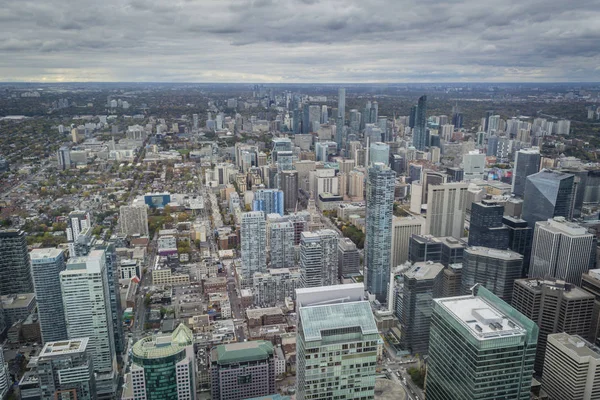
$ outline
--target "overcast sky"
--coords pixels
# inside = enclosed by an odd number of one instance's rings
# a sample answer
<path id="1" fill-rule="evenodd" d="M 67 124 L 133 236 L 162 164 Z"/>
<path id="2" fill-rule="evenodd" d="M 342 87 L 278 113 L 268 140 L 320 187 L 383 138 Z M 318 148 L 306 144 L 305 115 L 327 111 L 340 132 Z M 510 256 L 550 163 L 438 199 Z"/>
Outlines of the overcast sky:
<path id="1" fill-rule="evenodd" d="M 600 81 L 600 0 L 468 0 L 464 1 L 402 0 L 29 0 L 0 0 L 0 81 L 142 81 L 165 82 L 441 82 L 464 81 L 480 82 L 559 81 Z"/>

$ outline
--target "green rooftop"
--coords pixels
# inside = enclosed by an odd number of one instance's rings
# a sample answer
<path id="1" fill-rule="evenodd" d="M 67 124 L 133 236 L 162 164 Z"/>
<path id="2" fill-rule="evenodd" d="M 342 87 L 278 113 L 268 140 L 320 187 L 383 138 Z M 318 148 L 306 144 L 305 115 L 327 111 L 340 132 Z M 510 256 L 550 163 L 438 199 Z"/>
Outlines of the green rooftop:
<path id="1" fill-rule="evenodd" d="M 322 331 L 355 327 L 359 327 L 363 335 L 372 334 L 377 334 L 378 330 L 374 318 L 370 305 L 368 301 L 359 301 L 355 302 L 343 303 L 305 307 L 300 308 L 299 312 L 302 323 L 302 329 L 306 341 L 317 341 L 322 339 Z"/>
<path id="2" fill-rule="evenodd" d="M 188 346 L 193 344 L 193 335 L 189 328 L 182 324 L 180 324 L 173 332 L 172 334 L 152 336 L 144 338 L 135 343 L 133 347 L 133 353 L 136 357 L 148 359 L 154 359 L 167 357 L 179 353 Z"/>
<path id="3" fill-rule="evenodd" d="M 270 355 L 272 355 L 274 351 L 272 343 L 268 341 L 250 341 L 246 342 L 226 344 L 217 346 L 212 353 L 213 360 L 215 360 L 219 365 L 223 365 L 235 363 L 240 363 L 252 361 L 256 361 L 268 359 Z"/>

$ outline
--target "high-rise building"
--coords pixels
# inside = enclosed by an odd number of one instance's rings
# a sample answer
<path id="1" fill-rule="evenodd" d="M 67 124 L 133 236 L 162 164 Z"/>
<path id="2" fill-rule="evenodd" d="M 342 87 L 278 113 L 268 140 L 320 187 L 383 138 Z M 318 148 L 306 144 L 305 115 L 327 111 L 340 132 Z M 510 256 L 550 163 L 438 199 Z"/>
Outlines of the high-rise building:
<path id="1" fill-rule="evenodd" d="M 595 297 L 593 314 L 591 324 L 590 332 L 587 339 L 593 343 L 600 344 L 600 340 L 597 339 L 600 337 L 600 269 L 592 269 L 582 275 L 581 288 Z"/>
<path id="2" fill-rule="evenodd" d="M 300 267 L 302 275 L 303 287 L 315 287 L 335 285 L 339 282 L 338 277 L 338 236 L 336 232 L 330 229 L 325 229 L 312 232 L 304 232 L 301 234 L 300 251 Z"/>
<path id="3" fill-rule="evenodd" d="M 469 246 L 481 246 L 496 249 L 504 250 L 509 248 L 509 229 L 503 225 L 504 206 L 492 201 L 484 200 L 480 202 L 471 204 L 471 215 L 469 227 L 469 233 L 468 242 Z"/>
<path id="4" fill-rule="evenodd" d="M 132 352 L 132 363 L 129 374 L 125 374 L 122 400 L 159 400 L 163 399 L 184 400 L 193 400 L 197 399 L 196 390 L 196 356 L 194 352 L 194 335 L 185 325 L 181 324 L 172 333 L 149 336 L 140 340 L 133 345 Z"/>
<path id="5" fill-rule="evenodd" d="M 0 345 L 0 398 L 5 398 L 9 391 L 10 386 L 7 363 L 5 362 L 4 355 L 4 349 L 2 345 Z"/>
<path id="6" fill-rule="evenodd" d="M 548 336 L 546 352 L 544 363 L 544 371 L 542 383 L 542 389 L 551 399 L 572 400 L 592 400 L 600 397 L 600 348 L 592 344 L 579 336 L 565 333 L 557 333 Z"/>
<path id="7" fill-rule="evenodd" d="M 75 339 L 47 342 L 39 354 L 37 362 L 37 374 L 40 390 L 40 398 L 44 400 L 64 399 L 93 400 L 97 399 L 96 386 L 93 363 L 88 350 L 89 338 L 79 338 Z"/>
<path id="8" fill-rule="evenodd" d="M 427 116 L 426 118 L 427 110 L 427 97 L 428 96 L 424 95 L 419 98 L 417 106 L 415 112 L 415 119 L 413 131 L 413 145 L 416 149 L 420 151 L 424 151 L 426 147 L 427 143 L 427 134 L 426 130 Z"/>
<path id="9" fill-rule="evenodd" d="M 132 236 L 134 235 L 149 236 L 147 207 L 144 203 L 140 205 L 122 206 L 120 208 L 120 213 L 119 222 L 122 234 Z"/>
<path id="10" fill-rule="evenodd" d="M 278 269 L 271 269 L 266 273 L 255 273 L 253 277 L 254 304 L 260 307 L 275 307 L 285 303 L 286 298 L 295 298 L 295 289 L 301 287 L 301 273 L 298 269 L 291 270 L 287 268 L 280 268 Z"/>
<path id="11" fill-rule="evenodd" d="M 535 226 L 531 252 L 530 269 L 529 277 L 541 279 L 553 278 L 580 285 L 582 274 L 588 271 L 593 265 L 596 255 L 596 249 L 595 236 L 579 225 L 568 222 L 562 217 L 557 217 L 544 221 L 538 221 Z"/>
<path id="12" fill-rule="evenodd" d="M 336 141 L 338 148 L 342 148 L 342 145 L 344 141 L 345 119 L 346 108 L 345 101 L 345 88 L 339 88 L 338 93 L 338 108 L 336 122 Z"/>
<path id="13" fill-rule="evenodd" d="M 320 399 L 374 399 L 374 393 L 379 336 L 377 327 L 368 301 L 362 300 L 364 288 L 361 284 L 309 289 L 297 289 L 298 319 L 298 331 L 296 339 L 297 358 L 296 379 L 296 396 L 297 400 Z"/>
<path id="14" fill-rule="evenodd" d="M 414 217 L 393 217 L 392 224 L 392 244 L 391 267 L 394 268 L 406 262 L 409 258 L 409 246 L 411 235 L 421 235 L 424 233 L 425 223 L 425 219 L 421 217 Z"/>
<path id="15" fill-rule="evenodd" d="M 75 243 L 82 231 L 87 228 L 91 228 L 92 224 L 90 213 L 86 211 L 72 211 L 68 216 L 66 233 L 69 249 L 69 255 L 71 256 L 75 255 Z"/>
<path id="16" fill-rule="evenodd" d="M 211 350 L 211 366 L 210 370 L 211 376 L 212 399 L 219 400 L 238 400 L 262 397 L 276 393 L 275 384 L 275 365 L 273 344 L 268 341 L 251 341 L 239 343 L 221 344 Z"/>
<path id="17" fill-rule="evenodd" d="M 475 284 L 481 284 L 497 296 L 503 300 L 510 303 L 515 280 L 520 278 L 522 269 L 523 256 L 515 252 L 508 250 L 500 250 L 483 247 L 470 247 L 465 250 L 462 265 L 462 288 L 463 293 L 468 293 Z"/>
<path id="18" fill-rule="evenodd" d="M 278 173 L 280 185 L 278 186 L 283 193 L 284 205 L 284 211 L 289 213 L 295 211 L 297 207 L 298 197 L 298 171 L 292 170 L 285 170 Z"/>
<path id="19" fill-rule="evenodd" d="M 55 248 L 33 249 L 30 254 L 31 264 L 31 272 L 33 280 L 36 297 L 41 335 L 43 343 L 65 340 L 68 336 L 65 320 L 64 309 L 60 284 L 60 274 L 66 267 L 64 254 L 63 250 Z"/>
<path id="20" fill-rule="evenodd" d="M 442 250 L 442 244 L 439 239 L 429 235 L 412 234 L 409 239 L 408 248 L 408 260 L 412 263 L 431 261 L 432 262 L 441 262 Z"/>
<path id="21" fill-rule="evenodd" d="M 361 201 L 364 199 L 365 177 L 364 173 L 358 170 L 352 170 L 349 174 L 348 194 L 353 201 Z"/>
<path id="22" fill-rule="evenodd" d="M 381 163 L 376 163 L 368 168 L 366 210 L 365 272 L 366 276 L 366 289 L 381 302 L 386 302 L 390 275 L 393 207 L 396 173 Z"/>
<path id="23" fill-rule="evenodd" d="M 572 215 L 575 190 L 575 179 L 574 175 L 544 169 L 537 173 L 527 177 L 524 192 L 524 200 L 522 214 L 522 218 L 528 222 L 529 226 L 533 228 L 538 221 L 546 221 L 556 216 L 560 216 L 570 219 Z"/>
<path id="24" fill-rule="evenodd" d="M 442 281 L 444 266 L 439 263 L 425 262 L 415 263 L 415 264 L 403 274 L 404 281 L 401 319 L 400 319 L 402 334 L 401 346 L 412 354 L 427 354 L 429 343 L 429 331 L 431 323 L 431 316 L 433 304 L 433 299 L 441 297 L 442 289 Z"/>
<path id="25" fill-rule="evenodd" d="M 594 296 L 575 286 L 561 281 L 545 281 L 534 279 L 520 279 L 515 281 L 511 305 L 517 310 L 536 323 L 539 327 L 538 345 L 535 362 L 535 371 L 538 376 L 542 376 L 543 367 L 547 338 L 549 334 L 561 332 L 583 336 L 587 335 L 590 328 L 594 305 Z"/>
<path id="26" fill-rule="evenodd" d="M 428 189 L 426 229 L 426 233 L 438 237 L 452 236 L 459 240 L 464 234 L 464 226 L 468 187 L 468 183 L 447 183 L 439 185 L 430 185 Z"/>
<path id="27" fill-rule="evenodd" d="M 62 146 L 57 152 L 57 156 L 58 164 L 60 170 L 66 170 L 71 168 L 70 148 L 66 146 Z"/>
<path id="28" fill-rule="evenodd" d="M 370 143 L 369 152 L 369 163 L 372 164 L 377 163 L 381 163 L 387 165 L 389 164 L 389 158 L 390 148 L 388 144 L 380 142 L 374 142 Z"/>
<path id="29" fill-rule="evenodd" d="M 428 400 L 474 400 L 502 399 L 529 400 L 538 332 L 538 328 L 534 323 L 483 287 L 478 287 L 476 295 L 434 299 L 431 321 L 426 391 Z"/>
<path id="30" fill-rule="evenodd" d="M 525 190 L 526 181 L 528 176 L 538 173 L 540 166 L 541 156 L 538 148 L 533 149 L 523 149 L 518 151 L 515 156 L 515 160 L 513 172 L 512 187 L 512 193 L 517 196 L 523 197 Z"/>
<path id="31" fill-rule="evenodd" d="M 294 233 L 294 227 L 291 222 L 286 221 L 284 222 L 280 222 L 270 223 L 268 228 L 269 234 L 269 242 L 270 268 L 293 268 L 295 264 Z"/>
<path id="32" fill-rule="evenodd" d="M 245 280 L 251 280 L 254 272 L 265 272 L 267 267 L 266 262 L 266 225 L 264 213 L 260 211 L 242 213 L 240 233 L 241 241 L 242 274 Z"/>
<path id="33" fill-rule="evenodd" d="M 28 293 L 32 293 L 34 290 L 30 269 L 28 250 L 27 246 L 26 233 L 20 230 L 9 229 L 7 230 L 0 230 L 0 295 Z"/>
<path id="34" fill-rule="evenodd" d="M 266 214 L 277 213 L 284 216 L 284 195 L 283 191 L 276 189 L 260 189 L 254 192 L 253 211 L 261 211 Z"/>
<path id="35" fill-rule="evenodd" d="M 360 255 L 356 246 L 348 237 L 340 237 L 338 240 L 338 276 L 340 279 L 344 276 L 354 274 L 358 274 L 360 271 Z"/>
<path id="36" fill-rule="evenodd" d="M 485 173 L 486 155 L 478 152 L 480 151 L 475 150 L 463 155 L 463 160 L 464 180 L 468 181 L 476 179 L 483 179 Z"/>
<path id="37" fill-rule="evenodd" d="M 112 317 L 110 303 L 110 295 L 106 265 L 106 255 L 104 250 L 92 250 L 87 257 L 75 257 L 70 259 L 65 270 L 59 273 L 68 338 L 73 339 L 85 337 L 89 338 L 88 350 L 93 362 L 94 370 L 96 374 L 96 383 L 98 399 L 113 398 L 117 390 L 117 369 Z"/>

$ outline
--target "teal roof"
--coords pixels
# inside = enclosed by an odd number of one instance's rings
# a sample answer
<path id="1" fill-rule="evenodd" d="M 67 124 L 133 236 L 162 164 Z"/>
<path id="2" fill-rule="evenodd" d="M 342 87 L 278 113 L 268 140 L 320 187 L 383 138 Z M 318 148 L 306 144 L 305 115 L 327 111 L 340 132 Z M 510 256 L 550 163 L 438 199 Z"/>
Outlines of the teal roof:
<path id="1" fill-rule="evenodd" d="M 272 355 L 274 351 L 272 343 L 268 341 L 249 341 L 247 342 L 227 344 L 216 346 L 216 360 L 219 365 L 244 362 L 254 361 L 268 359 L 270 355 Z"/>
<path id="2" fill-rule="evenodd" d="M 306 341 L 314 341 L 321 340 L 321 332 L 324 330 L 339 329 L 343 328 L 360 327 L 363 335 L 370 334 L 377 334 L 378 330 L 374 318 L 370 305 L 368 301 L 358 301 L 356 302 L 341 303 L 317 306 L 304 307 L 300 308 L 300 318 L 302 322 L 302 330 Z"/>
<path id="3" fill-rule="evenodd" d="M 187 347 L 193 344 L 193 335 L 189 328 L 182 324 L 180 324 L 171 335 L 150 336 L 142 339 L 135 343 L 133 347 L 133 354 L 138 357 L 148 359 L 153 359 L 164 358 L 179 353 Z"/>

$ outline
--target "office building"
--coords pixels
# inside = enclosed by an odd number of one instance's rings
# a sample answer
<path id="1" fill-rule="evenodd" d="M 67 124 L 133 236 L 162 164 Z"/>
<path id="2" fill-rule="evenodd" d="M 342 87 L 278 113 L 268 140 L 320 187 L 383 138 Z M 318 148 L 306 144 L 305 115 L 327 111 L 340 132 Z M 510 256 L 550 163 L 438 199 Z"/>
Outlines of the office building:
<path id="1" fill-rule="evenodd" d="M 120 207 L 120 214 L 119 221 L 121 232 L 122 234 L 130 236 L 138 235 L 145 236 L 149 236 L 147 207 L 144 203 L 139 205 L 123 206 Z"/>
<path id="2" fill-rule="evenodd" d="M 5 361 L 4 356 L 4 349 L 2 345 L 0 345 L 0 398 L 4 398 L 8 393 L 10 388 L 10 384 L 8 370 L 8 365 Z"/>
<path id="3" fill-rule="evenodd" d="M 546 221 L 556 216 L 560 216 L 570 219 L 572 215 L 575 190 L 575 175 L 547 170 L 543 170 L 535 174 L 528 176 L 526 180 L 524 194 L 524 200 L 522 212 L 522 218 L 528 222 L 529 226 L 533 228 L 538 221 Z"/>
<path id="4" fill-rule="evenodd" d="M 518 151 L 515 156 L 515 161 L 513 170 L 512 185 L 512 192 L 515 196 L 524 197 L 526 181 L 528 176 L 538 173 L 540 166 L 541 156 L 538 148 L 533 149 L 523 149 Z"/>
<path id="5" fill-rule="evenodd" d="M 594 306 L 594 296 L 575 286 L 561 281 L 555 281 L 531 279 L 520 279 L 515 281 L 511 303 L 514 308 L 536 323 L 539 328 L 539 334 L 535 365 L 536 376 L 542 376 L 544 356 L 546 348 L 547 336 L 554 333 L 563 332 L 586 337 L 590 329 Z"/>
<path id="6" fill-rule="evenodd" d="M 509 248 L 509 229 L 503 225 L 504 206 L 491 201 L 484 200 L 480 202 L 471 204 L 471 215 L 469 227 L 469 233 L 468 242 L 469 246 L 479 246 L 504 250 Z"/>
<path id="7" fill-rule="evenodd" d="M 458 239 L 464 236 L 464 226 L 468 186 L 468 183 L 447 183 L 439 185 L 430 185 L 428 189 L 427 208 L 426 233 L 438 237 L 451 236 Z"/>
<path id="8" fill-rule="evenodd" d="M 462 295 L 462 263 L 460 264 L 451 264 L 444 269 L 442 276 L 442 293 L 441 297 L 451 297 L 458 296 Z"/>
<path id="9" fill-rule="evenodd" d="M 431 316 L 433 308 L 433 299 L 441 297 L 442 291 L 442 281 L 444 266 L 439 263 L 425 262 L 415 263 L 415 264 L 403 274 L 404 281 L 401 318 L 400 319 L 402 334 L 401 347 L 413 354 L 418 354 L 422 355 L 427 354 L 429 343 L 429 331 L 431 323 Z"/>
<path id="10" fill-rule="evenodd" d="M 556 217 L 545 221 L 538 221 L 535 227 L 532 245 L 529 277 L 541 279 L 553 278 L 580 285 L 582 274 L 586 272 L 593 266 L 596 255 L 596 249 L 595 236 L 579 225 L 568 222 L 562 217 Z"/>
<path id="11" fill-rule="evenodd" d="M 582 275 L 581 288 L 585 291 L 593 295 L 595 299 L 594 304 L 594 309 L 592 317 L 590 332 L 587 338 L 593 343 L 600 344 L 599 338 L 600 336 L 600 269 L 592 269 Z"/>
<path id="12" fill-rule="evenodd" d="M 298 171 L 292 170 L 285 170 L 278 173 L 279 181 L 280 185 L 278 186 L 283 193 L 284 205 L 284 211 L 289 213 L 293 212 L 297 209 L 298 197 Z"/>
<path id="13" fill-rule="evenodd" d="M 427 110 L 427 97 L 428 96 L 424 95 L 419 98 L 418 103 L 416 107 L 413 132 L 413 145 L 415 149 L 420 151 L 424 151 L 427 145 L 427 134 L 426 130 L 427 116 L 426 118 Z"/>
<path id="14" fill-rule="evenodd" d="M 367 290 L 383 303 L 387 300 L 387 296 L 390 273 L 392 232 L 392 222 L 395 182 L 396 176 L 394 171 L 380 163 L 374 163 L 368 170 L 367 184 L 366 220 L 365 263 L 366 285 Z"/>
<path id="15" fill-rule="evenodd" d="M 346 237 L 340 237 L 338 240 L 338 279 L 346 276 L 360 273 L 360 254 L 354 242 Z"/>
<path id="16" fill-rule="evenodd" d="M 280 215 L 284 215 L 284 196 L 283 191 L 276 189 L 260 189 L 254 192 L 253 211 L 261 211 L 267 214 L 276 213 Z"/>
<path id="17" fill-rule="evenodd" d="M 74 257 L 75 253 L 75 243 L 79 237 L 82 232 L 86 229 L 91 228 L 92 224 L 90 213 L 86 211 L 72 211 L 68 216 L 66 233 L 69 249 L 69 255 Z"/>
<path id="18" fill-rule="evenodd" d="M 247 280 L 251 279 L 255 272 L 265 272 L 267 267 L 266 260 L 266 225 L 264 213 L 260 211 L 242 213 L 240 233 L 241 238 L 241 249 L 242 269 L 243 277 Z"/>
<path id="19" fill-rule="evenodd" d="M 464 252 L 467 247 L 467 245 L 464 241 L 456 239 L 452 237 L 444 237 L 440 238 L 436 238 L 441 242 L 441 264 L 447 267 L 454 264 L 462 264 L 463 260 Z"/>
<path id="20" fill-rule="evenodd" d="M 362 300 L 364 288 L 362 284 L 310 289 L 297 289 L 298 323 L 298 331 L 296 339 L 297 360 L 296 377 L 296 400 L 339 398 L 349 400 L 356 399 L 373 399 L 375 395 L 374 391 L 377 362 L 378 344 L 380 337 L 369 302 Z"/>
<path id="21" fill-rule="evenodd" d="M 485 174 L 486 156 L 487 155 L 479 153 L 480 152 L 475 150 L 463 155 L 463 162 L 464 180 L 468 181 L 476 179 L 483 179 Z"/>
<path id="22" fill-rule="evenodd" d="M 64 313 L 64 309 L 60 284 L 60 273 L 66 268 L 64 251 L 56 248 L 33 249 L 30 254 L 31 264 L 31 272 L 33 280 L 37 304 L 40 328 L 43 343 L 59 341 L 64 340 L 68 338 Z"/>
<path id="23" fill-rule="evenodd" d="M 218 345 L 211 352 L 211 366 L 210 371 L 211 377 L 212 399 L 219 400 L 239 400 L 264 396 L 276 393 L 275 382 L 275 372 L 274 349 L 271 342 L 262 340 Z"/>
<path id="24" fill-rule="evenodd" d="M 538 328 L 534 323 L 483 287 L 478 287 L 475 295 L 435 299 L 431 321 L 426 391 L 428 400 L 477 400 L 502 399 L 529 400 L 538 332 Z"/>
<path id="25" fill-rule="evenodd" d="M 410 239 L 412 235 L 421 235 L 424 233 L 425 223 L 425 219 L 421 217 L 411 217 L 393 217 L 392 224 L 392 244 L 391 265 L 392 269 L 406 262 L 409 258 L 409 249 Z"/>
<path id="26" fill-rule="evenodd" d="M 7 230 L 0 230 L 0 295 L 27 293 L 33 292 L 34 290 L 30 269 L 28 250 L 27 246 L 26 233 L 20 230 L 9 229 Z"/>
<path id="27" fill-rule="evenodd" d="M 346 109 L 345 98 L 345 88 L 339 88 L 338 93 L 338 106 L 336 122 L 336 143 L 341 150 L 344 140 L 345 118 Z"/>
<path id="28" fill-rule="evenodd" d="M 268 229 L 269 233 L 270 265 L 271 268 L 293 268 L 295 264 L 294 233 L 294 227 L 292 223 L 288 221 L 280 222 L 270 223 Z"/>
<path id="29" fill-rule="evenodd" d="M 408 260 L 412 263 L 431 261 L 436 263 L 441 262 L 442 250 L 442 243 L 439 239 L 429 235 L 412 234 L 409 239 L 408 248 Z"/>
<path id="30" fill-rule="evenodd" d="M 70 148 L 66 146 L 61 146 L 57 152 L 57 154 L 58 166 L 60 170 L 66 170 L 71 168 Z"/>
<path id="31" fill-rule="evenodd" d="M 46 400 L 64 399 L 93 400 L 97 399 L 96 386 L 93 363 L 88 351 L 89 338 L 80 338 L 68 340 L 46 342 L 37 359 L 37 375 L 39 382 L 41 399 Z"/>
<path id="32" fill-rule="evenodd" d="M 116 350 L 114 340 L 113 323 L 110 304 L 110 295 L 106 265 L 106 256 L 104 250 L 92 250 L 87 257 L 74 257 L 69 260 L 65 270 L 59 273 L 68 338 L 73 339 L 85 337 L 89 338 L 87 349 L 92 360 L 96 377 L 96 385 L 99 399 L 113 398 L 117 390 Z"/>
<path id="33" fill-rule="evenodd" d="M 508 250 L 500 250 L 483 247 L 470 247 L 464 250 L 464 254 L 461 273 L 463 293 L 468 293 L 475 284 L 481 284 L 501 299 L 507 302 L 511 303 L 514 281 L 521 277 L 523 256 L 515 252 Z"/>
<path id="34" fill-rule="evenodd" d="M 301 234 L 300 249 L 300 268 L 302 275 L 303 287 L 315 287 L 335 285 L 339 282 L 338 277 L 338 236 L 336 232 L 330 229 L 325 229 L 312 232 L 304 232 Z"/>
<path id="35" fill-rule="evenodd" d="M 369 152 L 369 164 L 380 163 L 387 165 L 389 164 L 389 160 L 390 148 L 388 144 L 380 142 L 374 142 L 370 143 Z"/>
<path id="36" fill-rule="evenodd" d="M 197 399 L 196 390 L 196 379 L 197 372 L 193 333 L 185 325 L 181 324 L 172 333 L 149 336 L 140 340 L 133 345 L 132 352 L 132 364 L 129 372 L 125 377 L 122 400 L 160 400 L 164 399 L 183 400 L 193 400 Z"/>
<path id="37" fill-rule="evenodd" d="M 365 179 L 365 175 L 363 172 L 356 170 L 352 170 L 349 174 L 349 178 L 348 193 L 349 197 L 354 201 L 362 201 L 364 198 Z"/>

